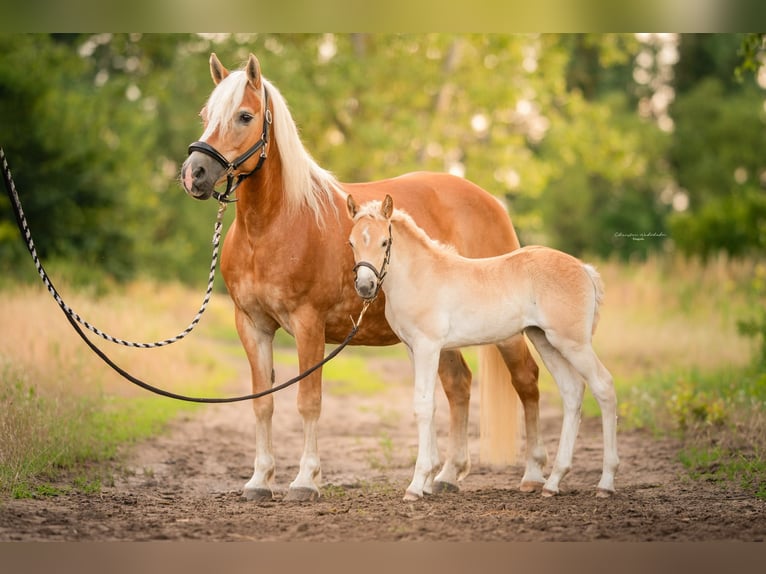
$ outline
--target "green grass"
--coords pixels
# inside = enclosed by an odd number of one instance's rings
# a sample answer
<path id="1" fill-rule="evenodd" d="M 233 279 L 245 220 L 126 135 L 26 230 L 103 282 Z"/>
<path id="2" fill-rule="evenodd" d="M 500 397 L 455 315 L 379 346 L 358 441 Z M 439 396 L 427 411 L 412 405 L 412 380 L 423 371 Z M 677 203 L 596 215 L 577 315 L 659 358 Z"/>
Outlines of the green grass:
<path id="1" fill-rule="evenodd" d="M 5 497 L 53 496 L 72 491 L 91 493 L 112 482 L 110 463 L 116 460 L 122 447 L 161 432 L 174 416 L 199 406 L 155 396 L 131 386 L 95 358 L 72 332 L 44 291 L 24 289 L 3 291 L 0 300 L 0 314 L 14 330 L 0 329 L 0 500 Z M 220 394 L 222 385 L 234 375 L 234 368 L 218 360 L 207 339 L 189 340 L 162 350 L 105 349 L 117 362 L 144 379 L 174 391 L 195 395 Z M 134 303 L 142 297 L 127 299 L 128 295 L 104 296 L 103 300 L 73 296 L 75 307 L 93 321 L 119 334 L 134 328 L 143 331 L 155 329 L 165 335 L 188 318 L 189 308 L 176 300 L 177 312 L 170 307 L 179 295 L 178 289 L 157 288 L 152 290 L 157 297 L 147 309 Z"/>
<path id="2" fill-rule="evenodd" d="M 400 346 L 386 349 L 379 355 L 374 353 L 376 349 L 364 347 L 347 347 L 331 361 L 325 364 L 322 369 L 323 377 L 323 391 L 338 396 L 351 395 L 371 396 L 385 391 L 389 383 L 379 372 L 372 367 L 371 359 L 386 358 L 395 358 L 406 361 L 406 353 Z M 274 356 L 274 364 L 298 368 L 298 357 L 293 340 L 283 337 L 278 340 L 279 346 L 275 347 Z M 332 350 L 333 346 L 326 346 L 325 356 Z"/>
<path id="3" fill-rule="evenodd" d="M 668 258 L 628 265 L 607 262 L 598 265 L 606 284 L 606 299 L 594 346 L 615 378 L 621 429 L 642 428 L 656 434 L 674 434 L 684 442 L 679 458 L 695 479 L 734 483 L 760 497 L 764 497 L 764 453 L 766 449 L 766 361 L 765 357 L 766 316 L 756 311 L 766 309 L 766 265 L 754 261 L 736 262 L 720 259 L 704 264 Z M 6 286 L 0 293 L 0 314 L 4 324 L 20 326 L 0 329 L 0 496 L 53 496 L 69 491 L 94 492 L 112 481 L 109 469 L 123 446 L 160 432 L 178 414 L 196 406 L 136 392 L 96 361 L 73 334 L 48 295 L 40 289 Z M 219 394 L 224 383 L 233 377 L 232 358 L 244 359 L 233 325 L 231 302 L 224 296 L 216 296 L 196 335 L 166 351 L 114 351 L 118 364 L 138 367 L 138 376 L 187 394 Z M 115 286 L 98 293 L 67 294 L 68 303 L 93 322 L 126 338 L 146 339 L 165 336 L 187 323 L 199 303 L 199 294 L 179 287 L 139 283 L 116 290 Z M 374 397 L 393 384 L 411 384 L 407 354 L 401 345 L 381 348 L 350 347 L 324 367 L 325 393 Z M 297 369 L 297 354 L 292 337 L 279 330 L 275 342 L 275 362 Z M 543 367 L 539 383 L 546 402 L 559 402 L 557 387 Z M 599 416 L 599 408 L 590 393 L 585 394 L 584 415 Z M 381 465 L 388 464 L 385 453 L 390 452 L 389 436 L 381 431 Z M 465 355 L 471 369 L 477 372 L 476 352 L 470 348 Z M 393 375 L 381 366 L 401 361 Z"/>
<path id="4" fill-rule="evenodd" d="M 115 460 L 120 447 L 160 433 L 170 420 L 181 412 L 199 408 L 195 405 L 149 395 L 127 399 L 107 396 L 103 394 L 85 397 L 51 397 L 41 394 L 18 373 L 11 372 L 6 368 L 3 374 L 3 390 L 0 396 L 2 433 L 5 444 L 0 450 L 0 492 L 17 498 L 32 496 L 55 495 L 68 490 L 83 492 L 96 492 L 102 483 L 110 480 L 107 469 L 100 463 Z"/>

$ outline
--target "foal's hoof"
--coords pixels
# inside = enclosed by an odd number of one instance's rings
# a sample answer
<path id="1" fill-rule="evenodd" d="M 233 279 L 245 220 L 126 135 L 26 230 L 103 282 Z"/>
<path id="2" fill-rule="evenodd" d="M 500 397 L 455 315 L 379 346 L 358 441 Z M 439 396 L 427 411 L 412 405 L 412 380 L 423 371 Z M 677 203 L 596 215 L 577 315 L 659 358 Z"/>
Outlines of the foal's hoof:
<path id="1" fill-rule="evenodd" d="M 313 502 L 319 500 L 320 496 L 321 496 L 319 491 L 308 487 L 297 487 L 295 488 L 290 488 L 284 499 L 285 501 L 294 502 Z"/>
<path id="2" fill-rule="evenodd" d="M 456 484 L 440 481 L 434 481 L 433 486 L 433 494 L 446 493 L 454 493 L 459 492 L 459 488 Z"/>
<path id="3" fill-rule="evenodd" d="M 610 498 L 614 496 L 614 492 L 615 491 L 602 488 L 597 488 L 596 495 L 597 498 Z"/>
<path id="4" fill-rule="evenodd" d="M 542 497 L 549 498 L 553 497 L 558 495 L 560 493 L 558 491 L 554 491 L 550 489 L 546 488 L 543 488 L 541 493 Z"/>
<path id="5" fill-rule="evenodd" d="M 273 495 L 271 490 L 262 488 L 257 488 L 253 489 L 244 489 L 241 497 L 248 501 L 257 502 L 268 502 L 273 500 Z"/>
<path id="6" fill-rule="evenodd" d="M 407 490 L 403 498 L 403 501 L 408 502 L 412 502 L 420 500 L 422 497 L 422 495 Z"/>
<path id="7" fill-rule="evenodd" d="M 543 482 L 525 481 L 520 484 L 519 488 L 520 492 L 525 493 L 533 493 L 542 491 L 544 483 Z"/>

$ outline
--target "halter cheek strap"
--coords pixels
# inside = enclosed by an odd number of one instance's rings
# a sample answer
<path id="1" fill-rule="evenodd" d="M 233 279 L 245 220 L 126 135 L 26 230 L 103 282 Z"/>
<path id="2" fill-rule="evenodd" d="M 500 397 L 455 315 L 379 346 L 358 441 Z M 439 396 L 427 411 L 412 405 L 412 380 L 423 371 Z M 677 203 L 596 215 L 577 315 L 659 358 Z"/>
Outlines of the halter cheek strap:
<path id="1" fill-rule="evenodd" d="M 230 203 L 236 201 L 227 198 L 242 181 L 260 169 L 267 158 L 267 150 L 269 131 L 269 127 L 272 123 L 272 114 L 268 106 L 269 100 L 268 92 L 264 85 L 264 96 L 263 101 L 264 107 L 262 133 L 260 140 L 233 161 L 229 162 L 226 157 L 207 142 L 197 141 L 189 145 L 188 154 L 199 152 L 211 157 L 224 167 L 227 178 L 227 186 L 224 193 L 213 192 L 213 196 L 220 202 Z M 234 172 L 259 150 L 261 151 L 258 162 L 252 171 L 235 176 Z"/>
<path id="2" fill-rule="evenodd" d="M 353 268 L 354 275 L 356 277 L 358 269 L 362 267 L 369 269 L 375 276 L 377 280 L 376 288 L 374 292 L 370 297 L 364 298 L 366 301 L 371 302 L 375 300 L 382 286 L 383 280 L 387 274 L 387 270 L 390 260 L 392 240 L 392 229 L 390 221 L 389 224 L 388 233 L 389 235 L 383 262 L 379 271 L 374 265 L 366 261 L 357 262 Z"/>

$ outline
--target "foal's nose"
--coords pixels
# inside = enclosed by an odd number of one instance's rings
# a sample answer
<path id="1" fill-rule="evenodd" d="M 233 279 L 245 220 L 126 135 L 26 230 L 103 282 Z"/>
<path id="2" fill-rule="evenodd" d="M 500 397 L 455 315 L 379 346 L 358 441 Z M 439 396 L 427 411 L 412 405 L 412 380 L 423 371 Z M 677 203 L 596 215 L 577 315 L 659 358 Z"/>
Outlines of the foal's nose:
<path id="1" fill-rule="evenodd" d="M 355 281 L 355 287 L 357 294 L 361 297 L 365 299 L 372 297 L 375 291 L 375 281 L 371 278 L 366 278 L 358 277 Z"/>

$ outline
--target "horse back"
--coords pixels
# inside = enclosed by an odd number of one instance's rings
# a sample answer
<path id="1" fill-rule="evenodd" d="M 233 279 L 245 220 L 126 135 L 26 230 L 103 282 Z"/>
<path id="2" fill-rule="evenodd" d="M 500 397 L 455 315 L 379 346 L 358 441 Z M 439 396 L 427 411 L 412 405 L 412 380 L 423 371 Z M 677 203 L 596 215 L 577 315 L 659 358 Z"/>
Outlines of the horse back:
<path id="1" fill-rule="evenodd" d="M 448 174 L 427 172 L 415 172 L 395 178 L 360 184 L 344 184 L 344 190 L 354 196 L 358 203 L 381 199 L 387 194 L 391 195 L 397 208 L 405 210 L 429 236 L 443 243 L 453 245 L 462 256 L 473 258 L 496 256 L 519 248 L 519 242 L 510 218 L 503 204 L 491 194 L 468 180 Z"/>

